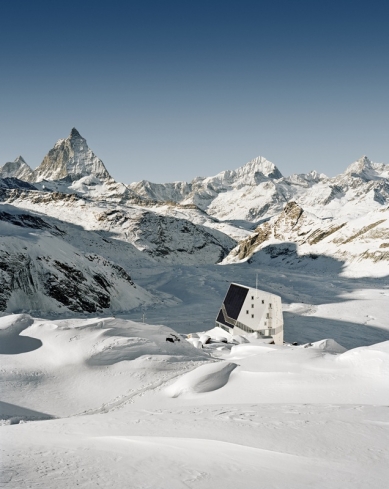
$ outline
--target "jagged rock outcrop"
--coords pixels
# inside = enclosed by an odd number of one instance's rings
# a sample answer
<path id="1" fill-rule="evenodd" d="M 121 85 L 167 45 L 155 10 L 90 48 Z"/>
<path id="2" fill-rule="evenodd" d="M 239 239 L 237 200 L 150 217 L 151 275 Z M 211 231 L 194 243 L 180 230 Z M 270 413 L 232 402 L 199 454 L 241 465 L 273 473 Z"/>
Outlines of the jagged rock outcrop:
<path id="1" fill-rule="evenodd" d="M 295 202 L 289 202 L 279 215 L 260 225 L 251 236 L 242 241 L 231 252 L 223 262 L 224 264 L 242 261 L 253 260 L 264 251 L 272 258 L 284 255 L 292 256 L 295 264 L 303 257 L 316 258 L 321 255 L 329 256 L 337 260 L 349 263 L 369 259 L 373 262 L 384 261 L 389 261 L 387 252 L 382 245 L 382 240 L 389 240 L 389 209 L 383 209 L 380 213 L 381 219 L 377 220 L 377 213 L 371 212 L 355 219 L 346 220 L 341 217 L 337 219 L 322 219 L 305 210 Z"/>

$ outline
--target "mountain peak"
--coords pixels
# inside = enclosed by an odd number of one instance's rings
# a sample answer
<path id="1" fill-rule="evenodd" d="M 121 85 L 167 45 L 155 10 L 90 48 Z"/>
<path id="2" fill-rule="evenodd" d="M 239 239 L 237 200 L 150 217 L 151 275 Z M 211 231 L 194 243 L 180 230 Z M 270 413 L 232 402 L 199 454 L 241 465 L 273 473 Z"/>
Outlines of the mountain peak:
<path id="1" fill-rule="evenodd" d="M 14 163 L 25 164 L 25 165 L 27 164 L 23 157 L 20 154 L 14 161 Z"/>
<path id="2" fill-rule="evenodd" d="M 282 174 L 274 164 L 262 156 L 258 156 L 246 164 L 245 167 L 249 168 L 254 171 L 262 173 L 265 177 L 277 179 L 282 178 Z"/>
<path id="3" fill-rule="evenodd" d="M 74 126 L 71 130 L 69 137 L 70 139 L 77 138 L 82 138 L 82 137 L 78 130 L 77 130 Z"/>
<path id="4" fill-rule="evenodd" d="M 345 174 L 352 177 L 359 177 L 368 180 L 372 178 L 371 172 L 374 172 L 370 159 L 365 155 L 347 167 Z"/>
<path id="5" fill-rule="evenodd" d="M 34 181 L 49 180 L 59 180 L 65 178 L 69 178 L 73 181 L 91 175 L 103 179 L 111 178 L 103 163 L 89 148 L 86 140 L 82 137 L 77 129 L 73 127 L 67 139 L 60 139 L 48 153 L 43 160 L 41 164 L 34 172 Z"/>
<path id="6" fill-rule="evenodd" d="M 27 181 L 30 177 L 32 173 L 31 169 L 25 161 L 22 156 L 19 155 L 13 162 L 8 162 L 2 167 L 0 167 L 0 178 L 17 178 L 21 180 L 25 180 Z"/>
<path id="7" fill-rule="evenodd" d="M 365 155 L 362 156 L 362 157 L 358 159 L 356 163 L 361 166 L 361 167 L 366 168 L 366 167 L 371 168 L 371 164 L 372 164 L 371 160 Z"/>

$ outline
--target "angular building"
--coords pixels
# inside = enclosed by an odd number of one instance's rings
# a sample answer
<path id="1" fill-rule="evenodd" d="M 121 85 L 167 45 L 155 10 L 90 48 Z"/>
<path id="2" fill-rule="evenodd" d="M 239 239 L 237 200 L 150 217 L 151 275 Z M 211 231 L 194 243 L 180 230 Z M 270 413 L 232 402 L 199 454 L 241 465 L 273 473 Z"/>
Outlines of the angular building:
<path id="1" fill-rule="evenodd" d="M 283 345 L 283 319 L 281 299 L 279 296 L 260 290 L 238 284 L 232 283 L 224 299 L 216 320 L 216 326 L 220 327 L 232 334 L 244 334 L 257 332 L 264 338 L 273 338 L 275 344 Z"/>

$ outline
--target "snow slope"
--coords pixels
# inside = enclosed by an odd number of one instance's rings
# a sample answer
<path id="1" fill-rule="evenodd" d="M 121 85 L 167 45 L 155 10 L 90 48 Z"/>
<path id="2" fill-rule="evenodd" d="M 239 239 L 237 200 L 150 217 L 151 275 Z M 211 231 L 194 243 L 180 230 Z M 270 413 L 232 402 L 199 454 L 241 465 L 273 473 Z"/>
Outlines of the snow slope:
<path id="1" fill-rule="evenodd" d="M 72 312 L 115 312 L 129 310 L 142 305 L 158 302 L 157 298 L 134 283 L 129 274 L 123 267 L 89 250 L 85 250 L 85 236 L 78 232 L 78 240 L 74 239 L 76 234 L 73 229 L 72 238 L 68 239 L 67 232 L 55 224 L 30 213 L 24 213 L 12 206 L 0 205 L 0 232 L 1 236 L 0 247 L 0 311 L 16 312 L 21 311 L 43 311 L 47 314 L 64 314 Z M 139 253 L 136 249 L 131 252 L 136 257 Z M 94 241 L 90 238 L 89 245 Z"/>
<path id="2" fill-rule="evenodd" d="M 2 462 L 1 482 L 10 488 L 42 487 L 146 487 L 158 489 L 197 487 L 256 487 L 321 488 L 364 488 L 370 485 L 382 489 L 387 487 L 388 465 L 389 342 L 338 353 L 333 353 L 334 343 L 329 341 L 305 347 L 267 345 L 248 335 L 245 343 L 238 344 L 234 337 L 227 338 L 228 343 L 218 343 L 222 331 L 211 330 L 206 333 L 216 340 L 204 349 L 195 349 L 181 336 L 181 342 L 166 342 L 172 330 L 163 326 L 152 326 L 114 318 L 51 321 L 35 319 L 25 315 L 0 318 L 0 334 L 5 333 L 16 342 L 22 338 L 30 339 L 30 345 L 20 343 L 18 352 L 2 352 L 1 446 L 6 455 Z"/>

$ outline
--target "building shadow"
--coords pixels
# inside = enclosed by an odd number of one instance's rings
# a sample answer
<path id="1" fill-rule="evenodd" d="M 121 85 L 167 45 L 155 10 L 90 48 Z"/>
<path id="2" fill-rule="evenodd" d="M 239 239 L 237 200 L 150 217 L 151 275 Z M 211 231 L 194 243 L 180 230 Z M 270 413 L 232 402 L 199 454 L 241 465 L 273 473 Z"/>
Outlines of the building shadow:
<path id="1" fill-rule="evenodd" d="M 338 343 L 348 349 L 356 348 L 362 346 L 367 346 L 385 341 L 389 341 L 389 331 L 381 328 L 345 321 L 325 318 L 312 316 L 304 316 L 295 314 L 288 312 L 284 312 L 284 340 L 287 342 L 297 342 L 301 344 L 318 341 L 327 338 L 333 339 Z"/>
<path id="2" fill-rule="evenodd" d="M 0 419 L 4 421 L 8 421 L 8 424 L 17 424 L 21 421 L 46 420 L 55 419 L 55 416 L 45 413 L 37 411 L 27 408 L 6 402 L 0 401 Z"/>

